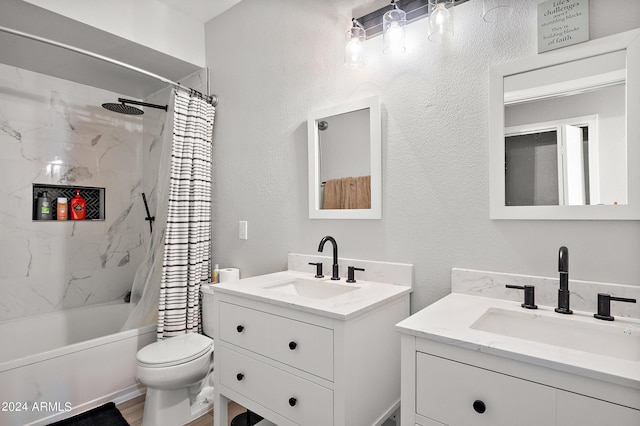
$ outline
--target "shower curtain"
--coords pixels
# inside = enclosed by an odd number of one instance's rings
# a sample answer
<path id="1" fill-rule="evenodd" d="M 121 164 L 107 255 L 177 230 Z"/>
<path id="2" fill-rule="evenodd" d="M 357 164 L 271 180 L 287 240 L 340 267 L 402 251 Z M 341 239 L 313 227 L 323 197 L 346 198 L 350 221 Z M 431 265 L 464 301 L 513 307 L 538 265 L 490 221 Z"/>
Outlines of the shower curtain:
<path id="1" fill-rule="evenodd" d="M 185 333 L 201 331 L 199 291 L 201 283 L 208 283 L 211 275 L 211 160 L 212 136 L 215 108 L 198 93 L 175 90 L 173 98 L 173 121 L 167 121 L 158 177 L 156 221 L 147 256 L 137 271 L 132 290 L 132 303 L 137 303 L 123 329 L 135 328 L 152 323 L 157 318 L 157 339 Z M 167 139 L 172 136 L 171 145 Z"/>
<path id="2" fill-rule="evenodd" d="M 158 310 L 158 322 L 157 335 L 159 339 L 189 332 L 201 332 L 199 295 L 201 284 L 209 283 L 212 271 L 211 264 L 211 155 L 212 133 L 215 108 L 199 96 L 178 91 L 175 93 L 173 141 L 167 222 L 164 246 L 164 254 Z"/>

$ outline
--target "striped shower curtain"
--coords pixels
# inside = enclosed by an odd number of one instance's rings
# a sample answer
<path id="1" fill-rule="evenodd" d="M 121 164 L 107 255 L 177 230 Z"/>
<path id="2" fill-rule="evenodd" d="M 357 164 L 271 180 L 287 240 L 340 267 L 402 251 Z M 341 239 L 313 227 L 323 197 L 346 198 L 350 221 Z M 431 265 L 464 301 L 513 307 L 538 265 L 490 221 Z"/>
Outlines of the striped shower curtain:
<path id="1" fill-rule="evenodd" d="M 212 136 L 215 108 L 196 92 L 187 93 L 176 89 L 174 101 L 174 121 L 169 188 L 169 197 L 158 311 L 157 339 L 192 332 L 201 332 L 199 291 L 201 284 L 209 282 L 211 274 L 211 186 Z"/>

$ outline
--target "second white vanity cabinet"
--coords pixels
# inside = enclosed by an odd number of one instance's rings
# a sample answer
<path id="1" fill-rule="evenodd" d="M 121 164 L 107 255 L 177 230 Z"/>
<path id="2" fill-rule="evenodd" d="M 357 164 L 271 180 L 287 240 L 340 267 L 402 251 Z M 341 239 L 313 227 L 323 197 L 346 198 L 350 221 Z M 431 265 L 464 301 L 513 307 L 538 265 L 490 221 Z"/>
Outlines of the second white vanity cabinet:
<path id="1" fill-rule="evenodd" d="M 514 426 L 600 426 L 604 425 L 631 426 L 640 425 L 640 410 L 620 404 L 634 402 L 628 398 L 617 399 L 620 394 L 629 393 L 630 389 L 583 377 L 576 377 L 565 373 L 505 360 L 506 368 L 500 370 L 499 363 L 504 361 L 489 360 L 486 355 L 459 348 L 449 348 L 443 344 L 409 336 L 403 336 L 403 351 L 402 416 L 402 426 Z M 568 391 L 559 387 L 566 379 Z M 522 369 L 522 378 L 517 375 L 517 369 Z M 597 397 L 586 396 L 595 392 Z M 635 389 L 635 399 L 640 393 Z"/>
<path id="2" fill-rule="evenodd" d="M 307 307 L 283 301 L 276 294 L 273 300 L 263 296 L 273 294 L 257 284 L 254 292 L 249 279 L 236 285 L 214 286 L 214 309 L 216 313 L 214 370 L 215 374 L 215 424 L 227 424 L 227 403 L 231 399 L 280 426 L 365 426 L 380 425 L 398 410 L 400 403 L 400 336 L 395 330 L 395 324 L 409 315 L 409 289 L 393 286 L 391 295 L 379 299 L 372 305 L 362 305 L 355 311 L 343 315 L 336 312 L 334 303 L 344 307 L 358 299 L 356 290 L 343 297 L 336 297 L 334 302 L 308 301 Z M 366 288 L 376 289 L 377 284 L 371 283 L 358 288 L 365 294 Z"/>
<path id="3" fill-rule="evenodd" d="M 453 294 L 399 323 L 397 329 L 401 332 L 402 360 L 402 398 L 401 417 L 403 426 L 600 426 L 605 425 L 640 426 L 640 384 L 633 375 L 638 375 L 638 360 L 622 360 L 605 356 L 586 354 L 547 345 L 541 346 L 518 339 L 477 331 L 473 325 L 478 312 L 483 312 L 495 305 L 505 309 L 512 305 L 514 310 L 520 309 L 519 304 L 471 296 Z M 629 376 L 616 370 L 616 375 L 606 372 L 605 367 L 618 368 L 631 368 Z M 631 334 L 640 331 L 635 322 L 628 320 L 629 325 L 625 331 Z M 601 370 L 585 368 L 589 360 L 594 360 Z M 595 327 L 599 323 L 585 322 Z"/>

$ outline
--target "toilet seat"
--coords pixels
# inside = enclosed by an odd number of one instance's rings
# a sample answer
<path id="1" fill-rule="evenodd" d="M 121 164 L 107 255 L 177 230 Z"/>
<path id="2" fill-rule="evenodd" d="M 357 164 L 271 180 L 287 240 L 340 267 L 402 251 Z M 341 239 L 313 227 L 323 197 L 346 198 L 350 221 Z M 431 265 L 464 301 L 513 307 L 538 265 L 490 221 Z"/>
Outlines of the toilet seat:
<path id="1" fill-rule="evenodd" d="M 190 333 L 182 335 L 168 338 L 148 345 L 137 352 L 137 360 L 140 365 L 151 368 L 159 368 L 180 365 L 191 361 L 209 353 L 213 345 L 213 340 L 203 335 L 195 333 Z"/>

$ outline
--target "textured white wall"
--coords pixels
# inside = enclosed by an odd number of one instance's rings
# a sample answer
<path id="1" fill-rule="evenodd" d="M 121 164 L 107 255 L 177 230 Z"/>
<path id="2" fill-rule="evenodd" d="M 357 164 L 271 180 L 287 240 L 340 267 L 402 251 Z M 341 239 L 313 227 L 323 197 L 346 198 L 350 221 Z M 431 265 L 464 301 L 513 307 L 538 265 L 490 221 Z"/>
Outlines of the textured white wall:
<path id="1" fill-rule="evenodd" d="M 450 293 L 450 268 L 457 267 L 556 277 L 558 247 L 565 244 L 571 252 L 570 278 L 640 285 L 640 224 L 636 222 L 546 221 L 490 221 L 489 216 L 488 141 L 488 66 L 536 54 L 536 0 L 514 0 L 515 11 L 511 21 L 497 25 L 484 24 L 481 17 L 482 1 L 472 0 L 455 8 L 456 39 L 444 45 L 426 41 L 427 23 L 424 19 L 408 26 L 409 51 L 403 58 L 392 60 L 383 57 L 381 36 L 366 42 L 368 66 L 363 70 L 347 70 L 343 65 L 344 32 L 349 28 L 352 8 L 368 3 L 358 0 L 245 0 L 206 25 L 206 58 L 212 73 L 212 91 L 221 97 L 214 130 L 215 182 L 214 262 L 241 268 L 244 277 L 285 269 L 287 252 L 314 253 L 323 235 L 335 236 L 343 257 L 406 262 L 415 264 L 415 291 L 412 296 L 412 312 Z M 383 220 L 308 220 L 306 116 L 308 111 L 377 93 L 382 101 L 383 167 Z M 640 27 L 640 3 L 636 0 L 591 0 L 591 39 Z M 249 240 L 238 240 L 238 220 L 248 220 Z"/>

